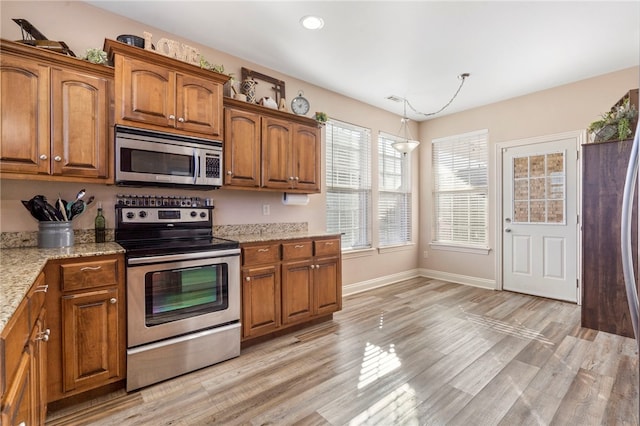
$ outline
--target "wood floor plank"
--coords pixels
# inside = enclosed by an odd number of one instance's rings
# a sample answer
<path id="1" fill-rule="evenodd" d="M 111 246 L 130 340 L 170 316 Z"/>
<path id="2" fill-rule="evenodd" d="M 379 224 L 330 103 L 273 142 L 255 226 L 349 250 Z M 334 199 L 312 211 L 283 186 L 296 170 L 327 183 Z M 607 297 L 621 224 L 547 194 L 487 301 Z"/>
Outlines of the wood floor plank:
<path id="1" fill-rule="evenodd" d="M 342 311 L 334 314 L 333 320 L 242 349 L 241 356 L 128 394 L 122 391 L 48 414 L 47 425 L 111 425 L 121 426 L 172 425 L 289 425 L 332 426 L 351 424 L 404 425 L 470 425 L 474 426 L 515 425 L 638 425 L 638 355 L 635 340 L 581 328 L 579 305 L 512 293 L 474 288 L 433 279 L 419 278 L 344 297 Z"/>

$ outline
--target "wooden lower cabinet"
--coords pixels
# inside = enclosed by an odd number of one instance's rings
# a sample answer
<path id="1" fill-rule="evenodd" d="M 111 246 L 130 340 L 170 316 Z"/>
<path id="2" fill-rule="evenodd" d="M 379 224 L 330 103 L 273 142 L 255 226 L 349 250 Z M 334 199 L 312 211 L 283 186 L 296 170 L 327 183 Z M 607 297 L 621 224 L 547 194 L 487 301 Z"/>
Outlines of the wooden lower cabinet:
<path id="1" fill-rule="evenodd" d="M 10 320 L 0 336 L 0 346 L 2 354 L 2 369 L 0 373 L 2 384 L 1 425 L 43 425 L 45 421 L 47 400 L 46 389 L 47 360 L 46 355 L 46 345 L 49 338 L 50 332 L 46 327 L 46 310 L 44 306 L 46 289 L 44 274 L 40 275 Z"/>
<path id="2" fill-rule="evenodd" d="M 319 318 L 340 310 L 342 295 L 340 237 L 308 239 L 275 242 L 242 244 L 243 260 L 242 290 L 243 294 L 242 313 L 243 340 L 247 340 Z"/>
<path id="3" fill-rule="evenodd" d="M 51 337 L 48 349 L 49 365 L 47 390 L 49 403 L 55 401 L 122 380 L 125 376 L 126 339 L 124 273 L 124 255 L 120 254 L 50 261 L 46 267 L 47 278 L 51 295 L 47 306 L 52 330 L 60 330 Z"/>

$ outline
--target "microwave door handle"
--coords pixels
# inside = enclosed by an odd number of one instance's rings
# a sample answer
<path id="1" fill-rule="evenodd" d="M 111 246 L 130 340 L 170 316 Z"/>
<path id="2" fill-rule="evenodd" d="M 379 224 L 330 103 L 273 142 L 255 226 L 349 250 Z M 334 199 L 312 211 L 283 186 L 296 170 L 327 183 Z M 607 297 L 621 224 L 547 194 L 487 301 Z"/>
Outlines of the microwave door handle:
<path id="1" fill-rule="evenodd" d="M 194 171 L 193 185 L 194 184 L 198 183 L 197 182 L 200 171 L 200 166 L 199 161 L 198 152 L 195 148 L 193 151 Z"/>

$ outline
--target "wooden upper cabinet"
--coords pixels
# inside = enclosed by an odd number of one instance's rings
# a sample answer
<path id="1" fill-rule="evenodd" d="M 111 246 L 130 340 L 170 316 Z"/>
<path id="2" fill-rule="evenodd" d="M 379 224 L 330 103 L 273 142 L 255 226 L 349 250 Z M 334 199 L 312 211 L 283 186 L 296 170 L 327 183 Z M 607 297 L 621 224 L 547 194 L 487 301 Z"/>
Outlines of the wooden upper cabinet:
<path id="1" fill-rule="evenodd" d="M 293 128 L 294 133 L 291 157 L 292 174 L 294 177 L 295 188 L 299 190 L 305 190 L 311 192 L 320 192 L 320 175 L 321 171 L 320 164 L 321 152 L 320 129 L 317 127 L 313 127 L 299 124 L 295 124 Z"/>
<path id="2" fill-rule="evenodd" d="M 17 43 L 1 40 L 2 52 L 0 59 L 1 100 L 0 107 L 0 171 L 6 173 L 3 177 L 17 179 L 61 180 L 68 181 L 96 181 L 113 183 L 111 166 L 113 153 L 112 142 L 112 130 L 113 68 L 93 64 L 74 58 Z"/>
<path id="3" fill-rule="evenodd" d="M 120 56 L 116 56 L 115 66 L 118 71 L 116 78 L 116 109 L 117 113 L 116 122 L 120 124 L 126 124 L 131 121 L 164 127 L 173 126 L 173 121 L 169 118 L 173 111 L 175 84 L 174 73 L 162 66 L 155 65 L 148 62 Z"/>
<path id="4" fill-rule="evenodd" d="M 52 137 L 53 175 L 71 175 L 101 178 L 109 177 L 109 148 L 111 141 L 109 123 L 111 81 L 100 77 L 78 73 L 62 69 L 53 69 L 51 73 L 52 99 L 52 112 L 53 130 Z"/>
<path id="5" fill-rule="evenodd" d="M 225 138 L 224 142 L 225 170 L 225 186 L 241 189 L 253 189 L 299 193 L 320 193 L 321 171 L 321 132 L 315 120 L 241 101 L 225 98 Z"/>
<path id="6" fill-rule="evenodd" d="M 223 138 L 223 114 L 222 87 L 229 77 L 154 52 L 111 40 L 106 40 L 104 49 L 114 61 L 116 72 L 115 78 L 116 94 L 116 124 L 126 125 L 160 131 L 166 131 L 184 135 L 219 139 Z"/>
<path id="7" fill-rule="evenodd" d="M 260 187 L 261 129 L 260 115 L 232 108 L 225 108 L 224 167 L 224 181 L 225 185 L 255 188 Z"/>
<path id="8" fill-rule="evenodd" d="M 0 171 L 36 174 L 50 174 L 50 114 L 49 67 L 44 64 L 3 51 L 0 57 Z"/>
<path id="9" fill-rule="evenodd" d="M 292 187 L 294 179 L 291 168 L 291 149 L 293 138 L 292 124 L 285 120 L 268 117 L 262 117 L 262 185 L 266 187 L 286 190 Z"/>

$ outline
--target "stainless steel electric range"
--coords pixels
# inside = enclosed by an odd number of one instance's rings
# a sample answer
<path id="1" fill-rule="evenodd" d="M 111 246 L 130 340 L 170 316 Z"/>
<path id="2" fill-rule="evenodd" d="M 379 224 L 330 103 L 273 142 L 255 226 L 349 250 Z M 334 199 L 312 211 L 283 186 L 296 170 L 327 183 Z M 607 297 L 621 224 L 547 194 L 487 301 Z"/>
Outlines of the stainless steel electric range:
<path id="1" fill-rule="evenodd" d="M 197 197 L 169 197 L 118 195 L 116 206 L 116 227 L 115 240 L 126 249 L 127 337 L 127 392 L 235 357 L 240 354 L 240 251 L 238 242 L 214 237 L 212 233 L 213 207 Z"/>

